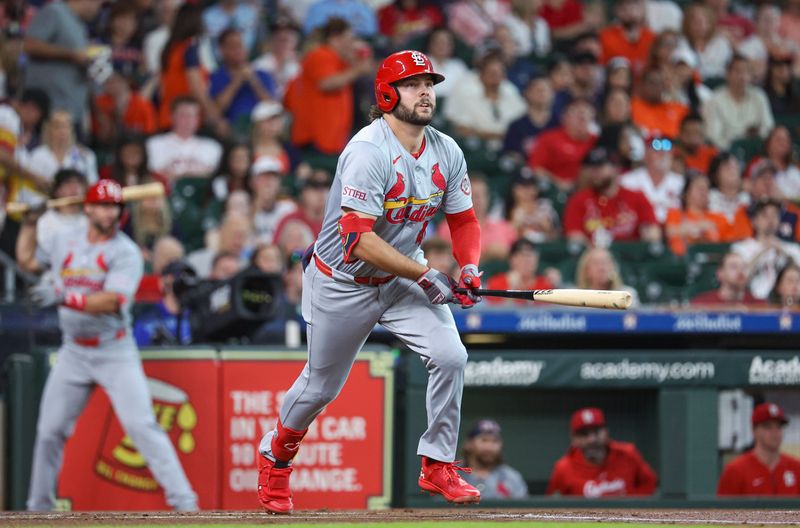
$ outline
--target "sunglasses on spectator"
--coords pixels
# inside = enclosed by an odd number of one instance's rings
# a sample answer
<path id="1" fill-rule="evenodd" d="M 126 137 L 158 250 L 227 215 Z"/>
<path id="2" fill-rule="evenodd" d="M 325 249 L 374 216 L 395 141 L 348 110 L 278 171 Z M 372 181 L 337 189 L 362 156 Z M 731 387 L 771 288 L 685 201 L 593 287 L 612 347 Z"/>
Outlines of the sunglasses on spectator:
<path id="1" fill-rule="evenodd" d="M 649 145 L 651 149 L 656 150 L 654 151 L 668 152 L 672 150 L 673 144 L 669 139 L 663 138 L 658 138 L 650 141 Z"/>

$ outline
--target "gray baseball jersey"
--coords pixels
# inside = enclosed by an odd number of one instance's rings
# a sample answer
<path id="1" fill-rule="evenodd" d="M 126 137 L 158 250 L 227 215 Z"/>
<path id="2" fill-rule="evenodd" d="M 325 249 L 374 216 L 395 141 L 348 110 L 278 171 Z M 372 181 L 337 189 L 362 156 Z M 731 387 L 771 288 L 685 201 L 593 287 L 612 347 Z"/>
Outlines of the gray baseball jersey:
<path id="1" fill-rule="evenodd" d="M 342 388 L 357 354 L 376 324 L 382 325 L 421 357 L 430 374 L 426 396 L 427 426 L 418 444 L 418 454 L 450 463 L 455 458 L 460 422 L 460 409 L 467 355 L 448 305 L 432 305 L 423 290 L 411 280 L 398 277 L 376 286 L 357 284 L 352 277 L 385 277 L 387 273 L 361 261 L 345 262 L 343 244 L 337 225 L 344 207 L 378 217 L 373 227 L 375 233 L 403 254 L 420 261 L 423 257 L 419 248 L 427 223 L 442 207 L 448 215 L 471 209 L 471 189 L 463 154 L 452 139 L 430 127 L 424 129 L 424 147 L 417 158 L 402 147 L 384 119 L 378 119 L 357 133 L 340 156 L 321 231 L 314 250 L 326 266 L 322 269 L 313 258 L 303 275 L 302 312 L 307 323 L 308 363 L 284 398 L 280 413 L 281 422 L 290 429 L 305 430 Z M 274 431 L 263 436 L 259 451 L 264 456 L 272 459 L 271 444 Z"/>
<path id="2" fill-rule="evenodd" d="M 52 510 L 55 505 L 55 489 L 61 465 L 65 440 L 69 437 L 95 386 L 100 385 L 108 395 L 114 410 L 124 429 L 146 461 L 157 482 L 163 487 L 168 505 L 180 510 L 197 510 L 197 497 L 181 466 L 171 441 L 155 419 L 146 377 L 130 329 L 130 307 L 143 272 L 143 261 L 139 249 L 124 233 L 118 233 L 109 239 L 96 244 L 89 244 L 87 224 L 68 231 L 64 230 L 46 247 L 38 246 L 36 258 L 43 265 L 48 266 L 56 279 L 61 281 L 66 292 L 89 294 L 101 291 L 118 292 L 125 300 L 118 314 L 95 315 L 62 307 L 59 311 L 60 324 L 64 337 L 57 361 L 46 382 L 40 406 L 27 508 L 31 510 Z"/>
<path id="3" fill-rule="evenodd" d="M 90 294 L 101 291 L 113 291 L 123 296 L 125 300 L 118 314 L 93 315 L 63 307 L 59 309 L 60 326 L 65 338 L 76 337 L 108 337 L 116 335 L 121 329 L 130 334 L 131 317 L 130 308 L 143 273 L 143 262 L 140 250 L 129 237 L 121 232 L 107 240 L 94 244 L 88 242 L 88 224 L 53 239 L 51 247 L 37 246 L 36 260 L 49 268 L 54 277 L 62 283 L 66 293 Z"/>
<path id="4" fill-rule="evenodd" d="M 363 277 L 387 275 L 361 260 L 345 264 L 338 224 L 344 207 L 378 217 L 372 230 L 401 253 L 418 260 L 421 255 L 420 246 L 429 221 L 442 207 L 447 214 L 462 212 L 472 207 L 471 189 L 463 153 L 453 139 L 431 127 L 426 127 L 422 151 L 416 158 L 401 145 L 384 119 L 377 119 L 361 130 L 350 140 L 340 157 L 326 208 L 323 226 L 315 247 L 316 254 L 333 269 L 347 275 Z"/>

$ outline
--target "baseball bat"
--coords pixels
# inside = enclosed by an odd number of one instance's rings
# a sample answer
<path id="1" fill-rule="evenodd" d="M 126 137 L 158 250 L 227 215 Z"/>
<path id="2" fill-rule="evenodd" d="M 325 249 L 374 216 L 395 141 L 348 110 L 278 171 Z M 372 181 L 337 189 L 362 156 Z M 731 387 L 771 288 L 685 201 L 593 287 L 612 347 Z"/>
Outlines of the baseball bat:
<path id="1" fill-rule="evenodd" d="M 632 300 L 631 293 L 624 291 L 577 289 L 522 290 L 499 290 L 477 289 L 472 293 L 482 296 L 489 296 L 520 299 L 570 306 L 600 308 L 625 310 L 630 307 Z M 456 293 L 466 293 L 468 289 L 456 288 Z"/>
<path id="2" fill-rule="evenodd" d="M 122 188 L 123 202 L 128 202 L 142 200 L 149 198 L 160 197 L 165 195 L 164 185 L 159 182 L 152 182 L 150 183 L 128 186 Z M 46 205 L 47 209 L 79 204 L 83 203 L 84 196 L 69 196 L 47 200 Z M 30 204 L 21 202 L 11 202 L 6 205 L 6 210 L 8 214 L 17 214 L 24 213 L 32 208 Z"/>

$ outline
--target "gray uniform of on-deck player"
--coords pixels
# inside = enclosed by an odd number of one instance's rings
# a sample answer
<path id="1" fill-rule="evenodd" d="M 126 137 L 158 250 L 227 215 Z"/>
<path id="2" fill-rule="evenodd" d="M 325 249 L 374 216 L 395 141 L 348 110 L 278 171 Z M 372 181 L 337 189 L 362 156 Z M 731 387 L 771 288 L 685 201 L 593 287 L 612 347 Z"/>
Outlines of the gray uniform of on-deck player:
<path id="1" fill-rule="evenodd" d="M 143 274 L 143 261 L 137 246 L 122 232 L 98 244 L 89 244 L 87 225 L 68 234 L 63 232 L 48 248 L 37 247 L 36 260 L 64 285 L 64 292 L 89 294 L 101 291 L 117 292 L 126 299 L 119 314 L 93 315 L 63 307 L 59 308 L 59 318 L 63 339 L 56 364 L 47 380 L 40 407 L 31 480 L 27 507 L 31 510 L 51 510 L 54 506 L 54 494 L 62 461 L 64 443 L 69 436 L 95 385 L 101 385 L 106 392 L 123 427 L 147 462 L 155 478 L 164 489 L 169 506 L 179 509 L 195 509 L 197 500 L 168 437 L 155 420 L 146 379 L 130 327 L 130 306 Z"/>
<path id="2" fill-rule="evenodd" d="M 337 228 L 343 207 L 376 216 L 373 231 L 402 254 L 421 262 L 425 260 L 419 247 L 428 221 L 442 208 L 448 215 L 472 208 L 471 190 L 463 154 L 452 138 L 426 126 L 424 148 L 417 159 L 402 147 L 384 119 L 378 119 L 354 135 L 340 157 L 326 208 L 323 226 L 315 246 L 316 256 L 333 271 L 333 279 L 321 271 L 313 258 L 303 277 L 302 312 L 308 326 L 308 361 L 303 371 L 286 395 L 280 413 L 281 423 L 291 429 L 304 430 L 342 388 L 355 358 L 374 326 L 378 322 L 421 356 L 429 372 L 426 400 L 428 423 L 419 443 L 418 454 L 450 463 L 455 457 L 460 420 L 460 407 L 467 354 L 461 341 L 449 308 L 445 305 L 433 305 L 420 287 L 411 280 L 397 278 L 378 286 L 355 284 L 353 277 L 384 277 L 388 274 L 360 261 L 345 264 L 342 239 Z M 271 459 L 271 431 L 261 441 L 260 452 Z"/>

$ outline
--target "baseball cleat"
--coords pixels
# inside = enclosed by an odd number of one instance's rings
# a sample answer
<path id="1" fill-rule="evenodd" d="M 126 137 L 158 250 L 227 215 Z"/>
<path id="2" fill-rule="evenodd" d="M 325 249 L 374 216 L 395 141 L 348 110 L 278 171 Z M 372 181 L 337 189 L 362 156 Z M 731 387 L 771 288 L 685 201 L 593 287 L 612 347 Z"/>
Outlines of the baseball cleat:
<path id="1" fill-rule="evenodd" d="M 275 514 L 287 514 L 291 513 L 293 509 L 292 494 L 289 481 L 292 470 L 291 466 L 284 468 L 277 468 L 274 466 L 275 462 L 260 454 L 259 461 L 258 498 L 263 508 L 269 512 Z"/>
<path id="2" fill-rule="evenodd" d="M 462 471 L 470 473 L 472 469 L 460 467 L 453 463 L 440 462 L 426 457 L 422 457 L 422 467 L 418 483 L 421 489 L 430 493 L 442 495 L 448 502 L 459 504 L 480 503 L 480 491 L 465 481 L 456 471 Z"/>

